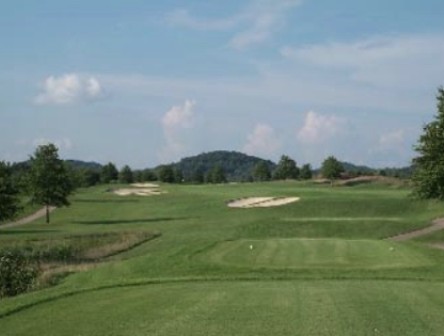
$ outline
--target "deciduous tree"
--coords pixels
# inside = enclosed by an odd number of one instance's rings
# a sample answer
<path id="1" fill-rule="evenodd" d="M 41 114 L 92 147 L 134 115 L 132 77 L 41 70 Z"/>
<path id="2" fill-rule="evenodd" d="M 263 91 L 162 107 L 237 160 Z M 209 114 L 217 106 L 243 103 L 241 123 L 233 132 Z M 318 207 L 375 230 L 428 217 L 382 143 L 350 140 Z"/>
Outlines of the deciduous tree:
<path id="1" fill-rule="evenodd" d="M 297 166 L 295 161 L 288 156 L 284 155 L 283 155 L 280 160 L 275 170 L 273 175 L 274 179 L 278 180 L 291 179 L 297 179 L 299 176 L 299 169 Z"/>
<path id="2" fill-rule="evenodd" d="M 20 209 L 18 194 L 18 190 L 13 182 L 12 173 L 10 165 L 0 160 L 0 221 L 8 220 L 14 218 Z"/>
<path id="3" fill-rule="evenodd" d="M 329 179 L 333 183 L 334 180 L 340 177 L 341 173 L 345 171 L 341 163 L 333 156 L 330 156 L 324 160 L 322 164 L 321 171 L 323 177 Z"/>
<path id="4" fill-rule="evenodd" d="M 52 144 L 39 146 L 30 160 L 31 164 L 30 175 L 30 187 L 33 202 L 46 206 L 46 223 L 50 222 L 49 211 L 49 206 L 55 206 L 60 207 L 69 205 L 68 196 L 73 191 L 73 187 L 67 172 L 64 162 L 59 158 L 57 147 Z"/>

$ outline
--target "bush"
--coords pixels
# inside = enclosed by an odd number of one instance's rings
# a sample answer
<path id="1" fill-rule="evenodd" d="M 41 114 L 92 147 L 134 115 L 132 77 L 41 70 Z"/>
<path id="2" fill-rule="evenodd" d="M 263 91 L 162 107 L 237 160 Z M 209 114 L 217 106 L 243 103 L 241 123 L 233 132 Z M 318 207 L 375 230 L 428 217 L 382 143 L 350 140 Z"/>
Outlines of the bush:
<path id="1" fill-rule="evenodd" d="M 39 272 L 37 264 L 32 261 L 21 253 L 10 251 L 0 252 L 0 297 L 12 296 L 17 295 L 31 289 L 34 285 Z"/>

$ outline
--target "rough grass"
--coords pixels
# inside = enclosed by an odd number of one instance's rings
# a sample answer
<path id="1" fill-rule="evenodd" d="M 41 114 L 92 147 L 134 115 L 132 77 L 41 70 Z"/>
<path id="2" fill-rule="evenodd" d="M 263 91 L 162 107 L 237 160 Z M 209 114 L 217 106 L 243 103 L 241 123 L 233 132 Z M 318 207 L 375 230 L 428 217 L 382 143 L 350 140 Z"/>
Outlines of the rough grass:
<path id="1" fill-rule="evenodd" d="M 381 239 L 428 225 L 431 220 L 444 214 L 442 203 L 417 201 L 408 197 L 409 190 L 376 185 L 361 185 L 354 187 L 335 187 L 288 182 L 270 183 L 202 186 L 163 186 L 169 193 L 153 197 L 121 197 L 108 193 L 103 186 L 80 191 L 72 199 L 72 206 L 54 211 L 51 225 L 46 225 L 43 219 L 22 227 L 0 230 L 0 246 L 12 241 L 25 243 L 32 239 L 63 239 L 67 236 L 146 231 L 163 233 L 161 237 L 131 249 L 89 270 L 72 274 L 55 287 L 4 300 L 0 303 L 0 327 L 3 335 L 53 334 L 60 335 L 312 335 L 440 335 L 444 326 L 441 316 L 443 309 L 444 251 L 435 250 L 420 242 L 390 243 Z M 231 209 L 226 206 L 228 200 L 254 196 L 275 197 L 301 197 L 300 202 L 276 208 L 260 209 Z M 250 254 L 249 244 L 257 245 L 253 250 L 257 255 Z"/>

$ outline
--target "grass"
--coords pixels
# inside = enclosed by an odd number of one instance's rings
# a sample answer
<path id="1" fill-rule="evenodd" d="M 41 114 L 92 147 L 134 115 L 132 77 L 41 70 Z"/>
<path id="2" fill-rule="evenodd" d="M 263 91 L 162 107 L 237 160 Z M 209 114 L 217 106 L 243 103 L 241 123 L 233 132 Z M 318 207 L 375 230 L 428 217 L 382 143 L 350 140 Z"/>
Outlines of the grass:
<path id="1" fill-rule="evenodd" d="M 255 268 L 292 269 L 317 268 L 345 268 L 368 269 L 418 267 L 435 265 L 433 261 L 424 254 L 408 246 L 387 241 L 365 240 L 319 239 L 269 239 L 265 240 L 239 240 L 220 243 L 205 255 L 214 263 Z"/>
<path id="2" fill-rule="evenodd" d="M 444 251 L 432 249 L 421 241 L 394 243 L 382 239 L 426 226 L 433 219 L 444 215 L 444 207 L 442 203 L 419 201 L 409 198 L 409 189 L 370 184 L 347 187 L 335 187 L 289 182 L 200 186 L 162 186 L 168 193 L 153 197 L 120 197 L 107 192 L 107 186 L 81 190 L 72 198 L 72 207 L 55 210 L 50 226 L 43 219 L 21 227 L 0 230 L 0 247 L 13 243 L 27 244 L 32 240 L 62 240 L 72 237 L 144 232 L 159 232 L 162 236 L 109 258 L 107 262 L 66 277 L 57 286 L 0 301 L 0 327 L 3 335 L 30 335 L 35 334 L 62 335 L 272 335 L 440 335 L 444 324 L 440 314 L 444 308 Z M 276 208 L 230 209 L 225 204 L 232 199 L 254 196 L 300 196 L 299 202 Z M 442 233 L 436 233 L 425 242 L 443 242 Z"/>

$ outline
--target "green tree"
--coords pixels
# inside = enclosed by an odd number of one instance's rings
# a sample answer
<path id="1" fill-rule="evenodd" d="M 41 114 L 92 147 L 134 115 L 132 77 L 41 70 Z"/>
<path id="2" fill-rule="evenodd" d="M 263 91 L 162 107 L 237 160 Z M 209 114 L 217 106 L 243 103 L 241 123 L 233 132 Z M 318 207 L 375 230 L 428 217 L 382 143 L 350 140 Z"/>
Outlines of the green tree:
<path id="1" fill-rule="evenodd" d="M 333 156 L 330 156 L 324 160 L 322 164 L 321 171 L 322 174 L 324 178 L 326 178 L 330 180 L 331 180 L 332 185 L 335 179 L 339 178 L 344 171 L 344 169 L 341 163 Z"/>
<path id="2" fill-rule="evenodd" d="M 423 132 L 419 139 L 415 149 L 419 155 L 413 159 L 414 173 L 412 177 L 414 188 L 414 194 L 420 198 L 429 199 L 444 199 L 444 90 L 442 87 L 438 89 L 437 100 L 437 114 L 434 120 L 423 127 Z"/>
<path id="3" fill-rule="evenodd" d="M 283 154 L 274 172 L 273 177 L 273 178 L 277 180 L 292 179 L 297 179 L 299 176 L 299 170 L 295 161 L 288 156 L 284 155 Z"/>
<path id="4" fill-rule="evenodd" d="M 172 166 L 170 165 L 163 165 L 158 168 L 158 180 L 162 182 L 170 183 L 174 183 L 175 181 L 174 171 Z"/>
<path id="5" fill-rule="evenodd" d="M 0 221 L 8 220 L 14 218 L 20 209 L 18 194 L 18 190 L 13 182 L 11 166 L 3 161 L 0 161 Z"/>
<path id="6" fill-rule="evenodd" d="M 158 179 L 157 175 L 153 171 L 149 169 L 146 169 L 142 171 L 142 181 L 157 181 Z"/>
<path id="7" fill-rule="evenodd" d="M 209 183 L 224 183 L 227 181 L 224 170 L 223 169 L 220 165 L 216 165 L 208 172 L 206 180 L 208 184 Z"/>
<path id="8" fill-rule="evenodd" d="M 118 179 L 118 171 L 116 167 L 113 163 L 109 162 L 109 163 L 102 167 L 100 175 L 101 175 L 101 182 L 107 184 Z"/>
<path id="9" fill-rule="evenodd" d="M 68 196 L 73 191 L 73 187 L 67 172 L 64 162 L 59 158 L 57 147 L 52 144 L 39 146 L 36 150 L 33 157 L 31 157 L 30 182 L 31 193 L 33 202 L 40 204 L 46 207 L 46 223 L 50 222 L 49 213 L 49 206 L 55 206 L 59 207 L 64 206 L 69 206 Z"/>
<path id="10" fill-rule="evenodd" d="M 271 174 L 270 169 L 266 162 L 262 161 L 257 163 L 253 169 L 252 176 L 254 181 L 269 181 L 271 178 Z"/>
<path id="11" fill-rule="evenodd" d="M 176 183 L 182 183 L 184 179 L 184 177 L 182 172 L 179 168 L 175 168 L 173 169 L 174 181 Z"/>
<path id="12" fill-rule="evenodd" d="M 304 180 L 308 180 L 311 179 L 313 174 L 312 169 L 310 164 L 305 164 L 301 167 L 300 172 L 300 178 Z"/>
<path id="13" fill-rule="evenodd" d="M 122 183 L 128 183 L 126 184 L 132 183 L 134 182 L 134 178 L 133 173 L 131 169 L 128 165 L 125 165 L 121 170 L 119 174 L 119 181 Z"/>

